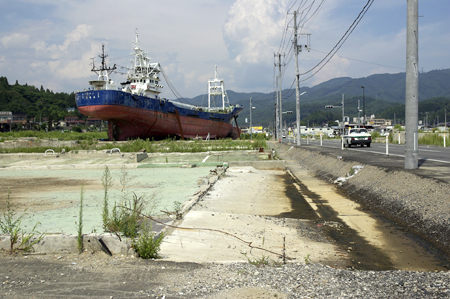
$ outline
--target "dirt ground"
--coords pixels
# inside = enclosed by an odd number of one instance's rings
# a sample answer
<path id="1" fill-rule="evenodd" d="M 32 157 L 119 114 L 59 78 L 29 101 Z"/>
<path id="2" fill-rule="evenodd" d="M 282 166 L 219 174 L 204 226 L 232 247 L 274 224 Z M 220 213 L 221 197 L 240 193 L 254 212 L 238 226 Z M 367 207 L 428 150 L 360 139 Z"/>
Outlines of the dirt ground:
<path id="1" fill-rule="evenodd" d="M 39 206 L 45 207 L 54 204 L 47 201 L 41 202 L 34 202 L 30 200 L 30 193 L 48 192 L 49 190 L 58 189 L 75 192 L 80 190 L 80 185 L 89 186 L 93 184 L 92 180 L 84 179 L 74 179 L 66 180 L 68 179 L 54 177 L 48 178 L 40 178 L 36 177 L 32 178 L 23 177 L 19 178 L 2 178 L 2 182 L 0 186 L 0 210 L 6 209 L 6 200 L 9 189 L 10 202 L 22 211 L 29 207 L 34 207 L 39 210 Z"/>

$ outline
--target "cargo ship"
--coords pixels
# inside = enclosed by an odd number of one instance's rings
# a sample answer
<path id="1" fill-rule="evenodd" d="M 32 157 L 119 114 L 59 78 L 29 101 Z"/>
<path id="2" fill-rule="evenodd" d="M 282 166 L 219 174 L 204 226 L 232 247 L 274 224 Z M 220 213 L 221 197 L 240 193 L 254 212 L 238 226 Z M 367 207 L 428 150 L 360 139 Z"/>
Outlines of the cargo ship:
<path id="1" fill-rule="evenodd" d="M 163 87 L 160 76 L 161 72 L 165 76 L 159 63 L 151 63 L 147 53 L 140 48 L 137 33 L 133 46 L 131 66 L 127 68 L 126 81 L 118 84 L 109 77 L 117 69 L 116 65 L 107 68 L 105 60 L 104 47 L 102 47 L 101 66 L 97 68 L 93 62 L 91 71 L 95 72 L 98 76 L 97 80 L 89 81 L 89 88 L 75 93 L 76 104 L 79 112 L 87 116 L 102 119 L 108 123 L 108 139 L 118 141 L 141 138 L 142 139 L 161 139 L 174 137 L 183 139 L 192 138 L 212 139 L 227 138 L 236 139 L 240 137 L 240 130 L 237 123 L 237 117 L 244 107 L 240 105 L 230 105 L 226 92 L 223 79 L 217 78 L 217 66 L 215 70 L 215 78 L 208 81 L 208 106 L 198 106 L 181 102 L 160 97 Z M 170 81 L 165 77 L 167 84 L 171 87 Z"/>

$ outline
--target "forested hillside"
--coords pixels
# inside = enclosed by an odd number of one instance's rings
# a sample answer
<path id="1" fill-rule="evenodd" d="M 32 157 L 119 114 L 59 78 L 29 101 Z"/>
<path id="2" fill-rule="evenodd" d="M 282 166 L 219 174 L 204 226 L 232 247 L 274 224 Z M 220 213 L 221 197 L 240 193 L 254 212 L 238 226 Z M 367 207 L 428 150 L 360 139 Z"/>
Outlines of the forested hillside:
<path id="1" fill-rule="evenodd" d="M 27 85 L 20 85 L 17 81 L 12 85 L 9 84 L 6 77 L 0 77 L 0 111 L 11 111 L 14 113 L 26 113 L 29 118 L 34 117 L 47 117 L 57 121 L 69 115 L 66 108 L 76 108 L 74 94 L 60 93 L 55 93 L 43 87 L 37 88 L 35 86 Z"/>

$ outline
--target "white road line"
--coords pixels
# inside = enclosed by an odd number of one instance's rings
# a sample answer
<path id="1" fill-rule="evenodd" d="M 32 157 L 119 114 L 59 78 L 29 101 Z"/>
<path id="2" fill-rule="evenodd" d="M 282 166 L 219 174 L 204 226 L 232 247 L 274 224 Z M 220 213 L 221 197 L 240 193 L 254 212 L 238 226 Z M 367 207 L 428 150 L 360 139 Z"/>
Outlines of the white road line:
<path id="1" fill-rule="evenodd" d="M 202 163 L 205 162 L 206 162 L 206 161 L 209 157 L 209 155 L 207 156 L 203 159 Z"/>

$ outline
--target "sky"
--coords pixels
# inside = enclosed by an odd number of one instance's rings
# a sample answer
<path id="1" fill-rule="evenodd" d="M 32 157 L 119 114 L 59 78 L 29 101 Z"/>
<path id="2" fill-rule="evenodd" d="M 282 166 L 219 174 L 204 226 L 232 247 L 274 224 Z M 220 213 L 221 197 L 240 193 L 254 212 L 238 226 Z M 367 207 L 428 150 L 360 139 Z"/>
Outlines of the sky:
<path id="1" fill-rule="evenodd" d="M 213 78 L 216 65 L 219 78 L 224 78 L 226 89 L 238 92 L 272 92 L 277 71 L 274 54 L 282 54 L 282 88 L 290 88 L 295 78 L 295 61 L 292 56 L 293 11 L 298 10 L 300 33 L 310 34 L 310 52 L 302 51 L 299 55 L 300 74 L 310 70 L 335 46 L 356 18 L 367 2 L 366 0 L 208 0 L 137 0 L 133 1 L 105 0 L 0 0 L 0 76 L 6 77 L 11 85 L 15 82 L 47 88 L 56 92 L 68 93 L 88 87 L 88 80 L 96 79 L 96 75 L 90 71 L 92 58 L 96 58 L 96 65 L 100 64 L 99 56 L 104 43 L 109 65 L 128 66 L 133 42 L 137 31 L 141 48 L 148 52 L 153 62 L 159 62 L 172 84 L 181 95 L 188 98 L 207 93 L 207 80 Z M 301 86 L 313 86 L 331 79 L 341 77 L 361 78 L 375 74 L 405 72 L 406 54 L 406 0 L 375 0 L 356 28 L 333 58 L 313 77 L 301 82 Z M 450 19 L 447 15 L 450 10 L 450 0 L 419 0 L 419 70 L 426 72 L 433 70 L 450 68 Z M 162 96 L 171 99 L 175 98 L 165 82 Z M 126 78 L 120 74 L 113 74 L 113 79 L 119 83 Z M 307 44 L 306 35 L 302 35 L 299 44 Z"/>

